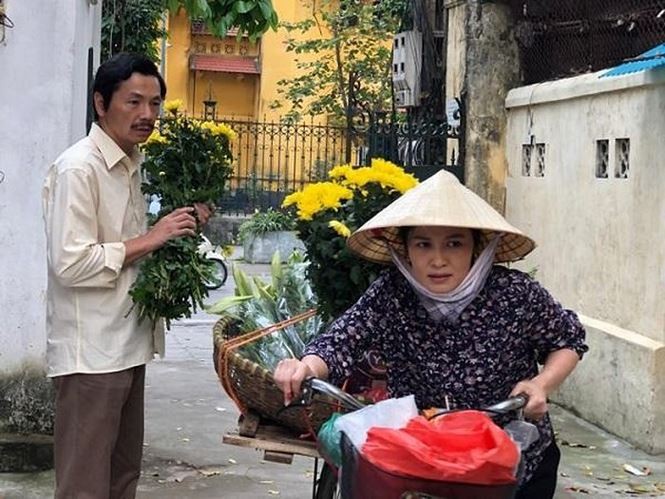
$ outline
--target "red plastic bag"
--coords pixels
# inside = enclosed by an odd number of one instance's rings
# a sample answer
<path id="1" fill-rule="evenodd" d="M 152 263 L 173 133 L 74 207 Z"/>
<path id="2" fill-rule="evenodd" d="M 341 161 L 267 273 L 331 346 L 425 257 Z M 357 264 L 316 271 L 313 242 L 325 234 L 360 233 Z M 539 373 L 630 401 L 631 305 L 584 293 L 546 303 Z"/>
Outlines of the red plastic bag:
<path id="1" fill-rule="evenodd" d="M 459 411 L 429 421 L 420 416 L 410 420 L 406 427 L 399 429 L 380 428 L 376 427 L 369 430 L 367 439 L 361 450 L 364 457 L 374 465 L 385 471 L 403 476 L 445 481 L 488 485 L 514 483 L 516 470 L 520 459 L 519 449 L 509 436 L 484 413 L 476 411 Z"/>

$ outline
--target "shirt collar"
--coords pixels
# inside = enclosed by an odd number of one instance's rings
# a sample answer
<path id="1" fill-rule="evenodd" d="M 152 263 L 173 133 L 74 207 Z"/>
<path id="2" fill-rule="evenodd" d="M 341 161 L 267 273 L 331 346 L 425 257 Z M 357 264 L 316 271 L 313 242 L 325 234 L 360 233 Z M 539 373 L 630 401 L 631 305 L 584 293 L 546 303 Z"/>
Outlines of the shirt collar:
<path id="1" fill-rule="evenodd" d="M 129 157 L 118 145 L 97 123 L 93 123 L 89 133 L 89 137 L 99 149 L 109 171 L 118 164 L 124 163 L 132 174 L 135 170 L 136 171 L 144 158 L 136 146 Z"/>

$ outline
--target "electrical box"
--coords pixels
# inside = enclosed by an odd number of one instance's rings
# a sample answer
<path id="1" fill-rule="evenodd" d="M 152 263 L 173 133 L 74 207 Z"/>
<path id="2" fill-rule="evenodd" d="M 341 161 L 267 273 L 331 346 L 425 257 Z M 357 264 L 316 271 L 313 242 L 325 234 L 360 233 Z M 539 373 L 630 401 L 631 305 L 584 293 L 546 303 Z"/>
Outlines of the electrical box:
<path id="1" fill-rule="evenodd" d="M 420 86 L 422 62 L 422 34 L 418 31 L 413 30 L 399 33 L 394 36 L 393 45 L 392 74 L 393 85 L 395 94 L 395 103 L 396 107 L 417 107 L 420 102 Z"/>

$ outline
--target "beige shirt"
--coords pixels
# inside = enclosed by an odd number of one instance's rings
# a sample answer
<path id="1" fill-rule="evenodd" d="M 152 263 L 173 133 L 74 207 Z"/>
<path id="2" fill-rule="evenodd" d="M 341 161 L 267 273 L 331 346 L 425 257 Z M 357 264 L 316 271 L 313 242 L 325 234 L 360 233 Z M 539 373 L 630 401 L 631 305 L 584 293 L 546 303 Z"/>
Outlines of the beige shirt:
<path id="1" fill-rule="evenodd" d="M 164 330 L 161 324 L 155 329 L 149 321 L 139 324 L 129 291 L 138 274 L 138 262 L 123 268 L 126 241 L 146 232 L 146 203 L 140 189 L 141 180 L 139 168 L 143 157 L 136 149 L 131 158 L 97 125 L 93 124 L 89 135 L 65 151 L 49 169 L 43 188 L 42 196 L 47 242 L 48 271 L 47 308 L 47 351 L 48 377 L 77 373 L 100 373 L 113 372 L 148 363 L 155 353 L 164 354 Z"/>

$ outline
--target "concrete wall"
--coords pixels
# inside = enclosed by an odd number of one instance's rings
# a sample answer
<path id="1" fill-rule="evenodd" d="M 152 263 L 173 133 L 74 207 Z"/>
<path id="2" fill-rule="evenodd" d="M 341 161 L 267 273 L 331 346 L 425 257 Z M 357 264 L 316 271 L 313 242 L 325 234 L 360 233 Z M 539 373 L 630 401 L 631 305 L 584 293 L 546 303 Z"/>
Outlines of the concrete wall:
<path id="1" fill-rule="evenodd" d="M 506 126 L 507 118 L 504 106 L 505 98 L 509 90 L 521 82 L 520 75 L 519 52 L 513 33 L 513 19 L 509 5 L 478 0 L 468 0 L 466 23 L 466 59 L 463 91 L 462 96 L 466 110 L 465 145 L 465 184 L 499 211 L 503 213 L 505 200 L 505 179 L 508 167 L 505 151 Z"/>
<path id="2" fill-rule="evenodd" d="M 515 89 L 509 93 L 506 104 L 509 110 L 507 152 L 510 167 L 507 182 L 507 218 L 536 239 L 540 245 L 522 266 L 538 268 L 538 278 L 567 306 L 584 314 L 592 350 L 559 395 L 561 401 L 572 406 L 586 418 L 654 452 L 665 452 L 665 355 L 665 196 L 665 158 L 662 147 L 665 130 L 665 71 L 659 70 L 612 78 L 599 78 L 597 73 Z M 617 178 L 614 171 L 620 157 L 616 139 L 630 139 L 628 178 Z M 607 140 L 609 145 L 608 178 L 597 178 L 596 173 L 598 140 Z M 530 175 L 523 174 L 523 151 L 525 145 L 533 151 Z M 539 177 L 538 156 L 544 161 L 544 173 Z"/>
<path id="3" fill-rule="evenodd" d="M 0 179 L 0 303 L 3 309 L 0 324 L 0 430 L 41 431 L 48 427 L 48 399 L 41 406 L 39 401 L 48 397 L 44 377 L 46 260 L 40 196 L 42 183 L 47 167 L 63 149 L 85 134 L 87 90 L 87 51 L 93 45 L 97 61 L 101 15 L 101 2 L 92 7 L 87 0 L 62 0 L 58 2 L 41 2 L 38 8 L 31 2 L 8 0 L 3 3 L 15 27 L 5 30 L 5 40 L 0 46 Z M 39 416 L 40 408 L 47 412 Z"/>

